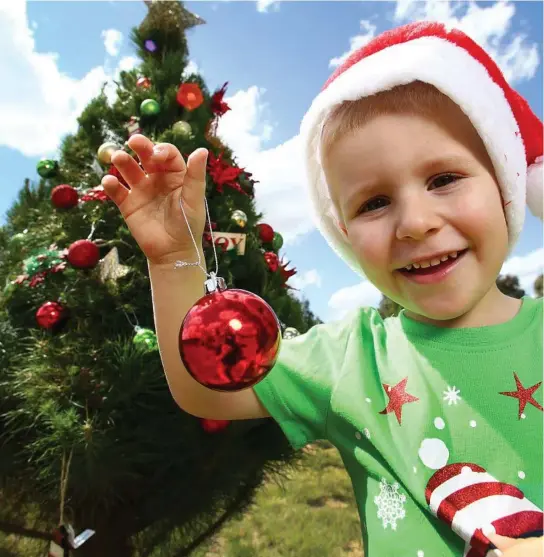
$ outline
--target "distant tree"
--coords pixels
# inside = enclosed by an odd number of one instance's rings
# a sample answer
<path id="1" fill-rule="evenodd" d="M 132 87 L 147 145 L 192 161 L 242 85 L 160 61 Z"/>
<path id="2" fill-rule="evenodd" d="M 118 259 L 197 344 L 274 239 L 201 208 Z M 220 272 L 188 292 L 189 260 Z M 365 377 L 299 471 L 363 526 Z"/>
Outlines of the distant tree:
<path id="1" fill-rule="evenodd" d="M 519 279 L 517 276 L 509 275 L 500 275 L 497 279 L 496 283 L 500 291 L 508 296 L 519 299 L 525 296 L 525 292 L 521 287 L 519 283 Z"/>
<path id="2" fill-rule="evenodd" d="M 384 295 L 380 303 L 378 310 L 380 314 L 384 319 L 391 316 L 396 316 L 403 308 L 398 304 Z"/>
<path id="3" fill-rule="evenodd" d="M 543 274 L 540 274 L 535 281 L 534 285 L 535 295 L 538 299 L 543 297 Z"/>

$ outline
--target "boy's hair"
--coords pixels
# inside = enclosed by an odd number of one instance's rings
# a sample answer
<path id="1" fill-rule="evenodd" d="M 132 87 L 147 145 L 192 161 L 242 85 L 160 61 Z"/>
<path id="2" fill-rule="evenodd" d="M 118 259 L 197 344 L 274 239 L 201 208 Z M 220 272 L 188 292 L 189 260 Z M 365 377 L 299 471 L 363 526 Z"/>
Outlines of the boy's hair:
<path id="1" fill-rule="evenodd" d="M 352 101 L 345 101 L 338 105 L 331 113 L 323 126 L 321 136 L 321 159 L 325 160 L 335 143 L 341 138 L 359 128 L 375 116 L 390 113 L 407 113 L 434 116 L 447 107 L 457 106 L 452 100 L 433 86 L 421 81 L 415 81 L 408 84 L 395 87 L 368 97 Z"/>

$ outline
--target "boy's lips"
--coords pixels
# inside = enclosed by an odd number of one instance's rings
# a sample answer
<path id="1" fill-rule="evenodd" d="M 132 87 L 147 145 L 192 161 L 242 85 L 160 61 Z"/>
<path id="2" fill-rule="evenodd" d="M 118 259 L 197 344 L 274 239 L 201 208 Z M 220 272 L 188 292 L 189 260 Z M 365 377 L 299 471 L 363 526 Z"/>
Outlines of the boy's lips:
<path id="1" fill-rule="evenodd" d="M 459 255 L 454 259 L 449 258 L 445 261 L 440 263 L 439 265 L 416 269 L 406 270 L 405 268 L 397 269 L 397 272 L 410 281 L 419 284 L 431 284 L 440 282 L 448 276 L 464 259 L 464 257 L 468 250 L 468 248 L 457 253 Z"/>

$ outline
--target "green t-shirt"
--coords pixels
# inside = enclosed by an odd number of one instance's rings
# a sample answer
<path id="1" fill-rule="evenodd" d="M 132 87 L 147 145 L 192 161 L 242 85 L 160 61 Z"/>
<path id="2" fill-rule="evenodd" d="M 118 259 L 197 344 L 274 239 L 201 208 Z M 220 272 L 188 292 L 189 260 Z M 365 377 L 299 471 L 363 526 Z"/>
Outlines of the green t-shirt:
<path id="1" fill-rule="evenodd" d="M 506 323 L 482 328 L 444 329 L 411 320 L 403 312 L 397 317 L 383 320 L 374 308 L 358 309 L 342 321 L 315 326 L 308 333 L 283 342 L 278 362 L 268 376 L 254 387 L 254 391 L 296 449 L 316 440 L 327 439 L 338 449 L 350 477 L 357 502 L 366 557 L 440 557 L 485 555 L 489 541 L 480 530 L 491 523 L 498 534 L 514 537 L 542 534 L 543 472 L 542 301 L 525 297 L 517 317 Z"/>

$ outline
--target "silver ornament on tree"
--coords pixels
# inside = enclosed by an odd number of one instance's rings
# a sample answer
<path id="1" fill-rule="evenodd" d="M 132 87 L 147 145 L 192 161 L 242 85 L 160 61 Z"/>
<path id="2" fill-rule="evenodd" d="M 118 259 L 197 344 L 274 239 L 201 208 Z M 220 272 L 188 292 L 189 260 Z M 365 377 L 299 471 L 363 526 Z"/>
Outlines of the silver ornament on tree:
<path id="1" fill-rule="evenodd" d="M 131 268 L 120 264 L 118 251 L 115 246 L 99 263 L 99 269 L 100 279 L 103 283 L 109 280 L 113 280 L 114 282 L 119 278 L 123 277 L 131 271 Z"/>
<path id="2" fill-rule="evenodd" d="M 243 211 L 238 209 L 238 210 L 233 211 L 232 215 L 231 216 L 231 221 L 235 223 L 238 227 L 243 228 L 245 228 L 246 225 L 248 220 L 247 216 Z"/>
<path id="3" fill-rule="evenodd" d="M 300 336 L 300 333 L 296 328 L 292 327 L 287 327 L 284 331 L 283 335 L 283 339 L 287 340 Z"/>

